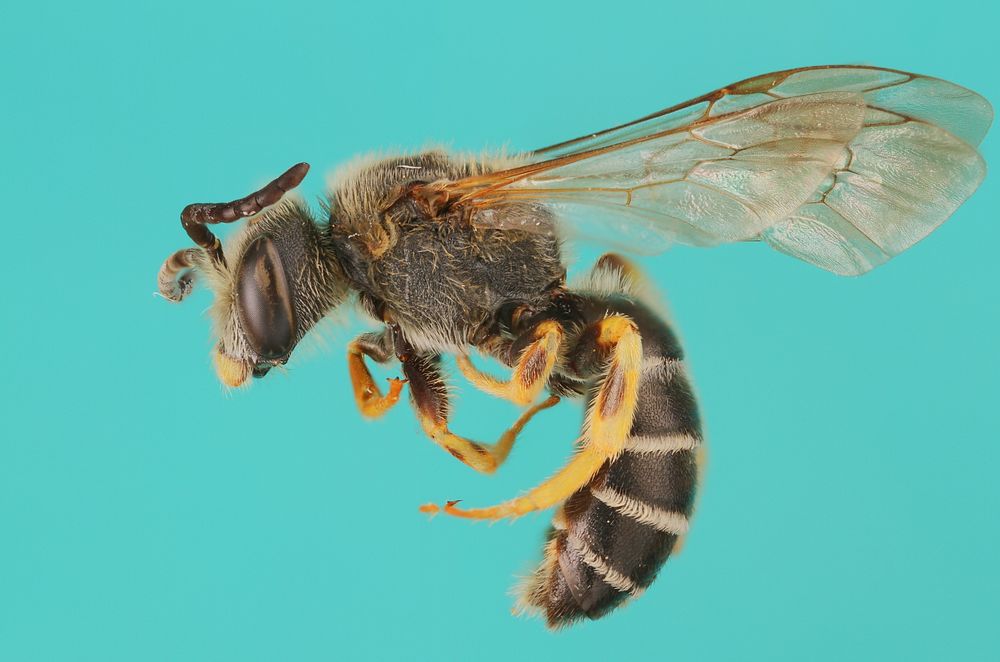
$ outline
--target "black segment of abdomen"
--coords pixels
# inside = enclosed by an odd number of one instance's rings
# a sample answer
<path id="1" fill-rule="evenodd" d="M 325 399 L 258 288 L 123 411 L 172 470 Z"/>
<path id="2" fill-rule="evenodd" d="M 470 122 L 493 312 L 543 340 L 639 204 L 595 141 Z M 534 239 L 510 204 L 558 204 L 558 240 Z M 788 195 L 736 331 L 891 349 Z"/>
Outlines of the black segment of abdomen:
<path id="1" fill-rule="evenodd" d="M 606 489 L 661 510 L 691 516 L 699 473 L 694 450 L 683 450 L 667 453 L 639 453 L 626 451 L 613 462 L 606 464 L 590 483 L 570 497 L 564 505 L 566 529 L 551 531 L 549 538 L 559 539 L 557 571 L 550 581 L 546 610 L 550 623 L 557 625 L 584 616 L 593 619 L 603 616 L 630 597 L 630 593 L 610 584 L 574 551 L 573 538 L 584 544 L 603 563 L 627 578 L 640 590 L 650 585 L 674 548 L 679 537 L 627 515 L 595 497 L 592 492 Z M 679 363 L 671 367 L 670 362 L 683 360 L 681 349 L 670 329 L 644 306 L 627 300 L 603 301 L 602 310 L 627 315 L 636 322 L 643 340 L 643 354 L 647 364 L 665 366 L 648 370 L 640 379 L 640 394 L 630 436 L 654 438 L 681 435 L 701 439 L 700 421 L 693 392 Z"/>

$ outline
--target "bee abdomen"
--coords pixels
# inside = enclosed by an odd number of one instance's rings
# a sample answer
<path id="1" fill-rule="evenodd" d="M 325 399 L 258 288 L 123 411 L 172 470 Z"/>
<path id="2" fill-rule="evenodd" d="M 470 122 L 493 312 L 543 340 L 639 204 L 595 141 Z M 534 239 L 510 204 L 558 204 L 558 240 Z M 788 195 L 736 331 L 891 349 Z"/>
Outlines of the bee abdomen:
<path id="1" fill-rule="evenodd" d="M 675 340 L 665 327 L 643 329 L 641 315 L 639 320 L 644 346 L 644 363 L 635 418 L 623 453 L 599 472 L 590 483 L 568 499 L 555 518 L 548 534 L 544 560 L 529 582 L 523 599 L 529 606 L 543 610 L 550 626 L 558 627 L 583 617 L 598 619 L 628 599 L 639 595 L 650 585 L 680 539 L 687 533 L 695 496 L 698 474 L 697 454 L 703 444 L 697 408 Z"/>

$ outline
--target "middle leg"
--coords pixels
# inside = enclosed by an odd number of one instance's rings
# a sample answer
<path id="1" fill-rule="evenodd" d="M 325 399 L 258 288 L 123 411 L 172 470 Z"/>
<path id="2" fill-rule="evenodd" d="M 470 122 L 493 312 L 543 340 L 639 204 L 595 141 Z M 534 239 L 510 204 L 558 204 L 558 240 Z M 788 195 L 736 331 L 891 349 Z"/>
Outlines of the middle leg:
<path id="1" fill-rule="evenodd" d="M 636 324 L 624 315 L 610 315 L 585 329 L 575 349 L 577 353 L 595 352 L 598 356 L 607 356 L 600 387 L 591 403 L 586 416 L 581 449 L 559 472 L 524 495 L 497 506 L 465 510 L 457 507 L 455 502 L 448 502 L 443 508 L 444 512 L 458 517 L 493 520 L 519 516 L 534 511 L 548 508 L 560 503 L 589 482 L 605 463 L 616 458 L 622 451 L 633 421 L 637 401 L 642 362 L 642 343 Z M 425 504 L 420 511 L 434 513 L 443 509 L 434 504 Z"/>
<path id="2" fill-rule="evenodd" d="M 505 461 L 518 435 L 531 418 L 540 411 L 556 404 L 560 399 L 555 395 L 527 410 L 509 429 L 504 432 L 495 444 L 483 444 L 455 434 L 448 427 L 450 408 L 446 387 L 440 375 L 439 357 L 411 355 L 403 359 L 403 370 L 410 386 L 411 397 L 421 426 L 429 437 L 459 460 L 480 472 L 492 473 Z"/>

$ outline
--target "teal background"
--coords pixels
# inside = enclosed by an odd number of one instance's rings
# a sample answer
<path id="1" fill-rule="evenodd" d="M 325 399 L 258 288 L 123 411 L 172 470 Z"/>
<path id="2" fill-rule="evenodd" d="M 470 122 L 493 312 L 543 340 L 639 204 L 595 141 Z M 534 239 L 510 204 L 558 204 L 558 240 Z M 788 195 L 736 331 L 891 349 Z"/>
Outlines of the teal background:
<path id="1" fill-rule="evenodd" d="M 7 3 L 0 24 L 4 235 L 0 471 L 0 660 L 192 660 L 537 659 L 1000 660 L 998 374 L 1000 194 L 995 175 L 934 237 L 860 280 L 838 278 L 756 246 L 678 249 L 642 262 L 667 296 L 687 346 L 711 441 L 707 479 L 688 546 L 642 599 L 604 620 L 552 635 L 538 621 L 510 617 L 509 586 L 537 559 L 548 514 L 493 526 L 421 516 L 416 505 L 455 497 L 483 506 L 515 494 L 549 475 L 567 456 L 579 424 L 579 404 L 566 404 L 539 417 L 498 476 L 478 476 L 427 442 L 406 405 L 374 424 L 361 419 L 350 399 L 343 348 L 360 326 L 350 314 L 326 332 L 325 348 L 299 349 L 287 372 L 227 394 L 211 372 L 206 290 L 177 307 L 153 295 L 156 270 L 169 252 L 188 244 L 176 217 L 188 201 L 238 197 L 300 159 L 314 164 L 303 190 L 312 198 L 323 191 L 323 174 L 359 152 L 442 141 L 464 150 L 505 144 L 528 149 L 618 123 L 744 77 L 808 63 L 871 63 L 946 77 L 1000 102 L 996 4 L 964 2 L 543 3 L 296 3 L 176 1 L 154 7 L 133 3 Z M 456 431 L 492 439 L 517 412 L 457 381 Z M 996 129 L 982 147 L 988 162 L 1000 163 Z"/>

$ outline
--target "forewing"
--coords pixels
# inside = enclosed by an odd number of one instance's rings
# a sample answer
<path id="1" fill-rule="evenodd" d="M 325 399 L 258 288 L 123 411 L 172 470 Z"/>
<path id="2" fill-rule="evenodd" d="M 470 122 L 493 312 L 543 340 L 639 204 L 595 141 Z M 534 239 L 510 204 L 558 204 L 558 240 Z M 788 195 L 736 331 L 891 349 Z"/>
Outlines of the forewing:
<path id="1" fill-rule="evenodd" d="M 936 125 L 973 145 L 979 144 L 989 128 L 992 118 L 992 110 L 988 102 L 979 95 L 947 81 L 890 69 L 846 65 L 809 67 L 787 70 L 761 75 L 732 84 L 696 98 L 622 125 L 536 150 L 532 153 L 538 160 L 549 160 L 570 154 L 583 152 L 653 134 L 671 128 L 679 128 L 703 119 L 757 106 L 778 99 L 833 91 L 861 93 L 869 106 L 891 109 L 902 115 Z"/>
<path id="2" fill-rule="evenodd" d="M 868 89 L 864 94 L 867 108 L 864 127 L 846 147 L 837 166 L 806 203 L 788 217 L 763 230 L 760 237 L 776 249 L 839 274 L 858 275 L 872 269 L 909 248 L 940 225 L 974 192 L 986 174 L 986 165 L 975 148 L 989 129 L 993 110 L 982 97 L 945 81 L 896 73 L 901 79 L 896 84 Z M 871 85 L 875 76 L 886 72 L 856 69 L 801 72 L 775 88 L 775 92 L 789 94 L 833 82 L 860 87 Z"/>
<path id="3" fill-rule="evenodd" d="M 856 134 L 862 125 L 864 106 L 860 96 L 852 93 L 831 93 L 779 100 L 756 107 L 712 118 L 623 145 L 608 146 L 583 158 L 565 157 L 566 165 L 548 168 L 492 191 L 482 191 L 473 198 L 481 210 L 475 217 L 475 223 L 495 226 L 509 218 L 497 204 L 510 199 L 535 200 L 559 206 L 568 223 L 576 227 L 596 207 L 609 213 L 603 228 L 600 223 L 591 224 L 588 234 L 602 236 L 597 230 L 609 230 L 611 237 L 647 250 L 663 245 L 654 239 L 706 245 L 750 239 L 798 208 L 832 170 L 844 147 Z M 624 223 L 614 211 L 623 211 L 629 218 Z"/>
<path id="4" fill-rule="evenodd" d="M 435 184 L 438 192 L 469 208 L 474 223 L 491 227 L 509 227 L 510 220 L 525 216 L 503 214 L 504 201 L 529 201 L 555 208 L 566 225 L 645 252 L 660 251 L 671 241 L 702 245 L 761 238 L 782 251 L 838 273 L 862 273 L 909 247 L 940 224 L 975 190 L 986 170 L 973 145 L 981 140 L 993 118 L 990 106 L 982 97 L 945 81 L 882 69 L 858 67 L 821 67 L 773 73 L 743 81 L 640 120 L 535 152 L 528 165 L 483 176 Z"/>

